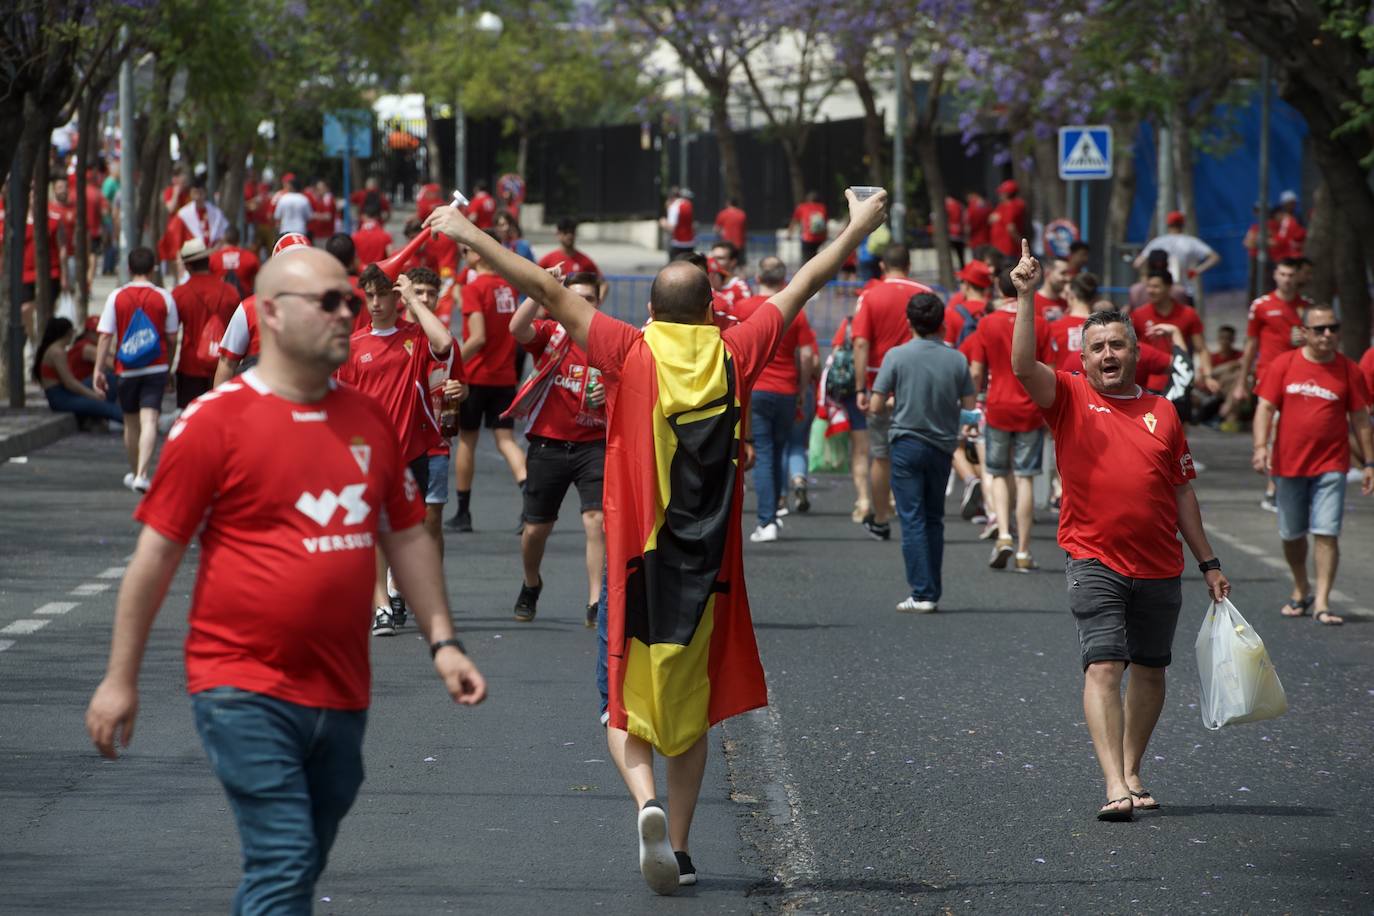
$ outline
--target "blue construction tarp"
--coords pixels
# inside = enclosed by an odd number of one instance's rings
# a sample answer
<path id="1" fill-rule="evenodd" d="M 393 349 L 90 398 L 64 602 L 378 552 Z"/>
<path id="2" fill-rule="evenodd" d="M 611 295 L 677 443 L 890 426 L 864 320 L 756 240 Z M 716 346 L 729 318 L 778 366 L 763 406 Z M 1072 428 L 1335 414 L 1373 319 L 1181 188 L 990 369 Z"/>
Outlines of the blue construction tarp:
<path id="1" fill-rule="evenodd" d="M 1212 121 L 1211 137 L 1195 151 L 1194 179 L 1199 235 L 1223 257 L 1221 263 L 1207 273 L 1207 290 L 1214 291 L 1245 288 L 1248 280 L 1247 254 L 1242 243 L 1247 230 L 1255 221 L 1253 208 L 1258 196 L 1260 117 L 1260 93 L 1257 87 L 1248 105 L 1219 107 Z M 1308 129 L 1303 117 L 1274 94 L 1271 99 L 1269 193 L 1271 207 L 1286 188 L 1302 194 L 1303 156 Z M 1155 205 L 1158 193 L 1157 152 L 1153 125 L 1145 123 L 1136 139 L 1136 189 L 1126 238 L 1141 244 L 1153 237 Z"/>

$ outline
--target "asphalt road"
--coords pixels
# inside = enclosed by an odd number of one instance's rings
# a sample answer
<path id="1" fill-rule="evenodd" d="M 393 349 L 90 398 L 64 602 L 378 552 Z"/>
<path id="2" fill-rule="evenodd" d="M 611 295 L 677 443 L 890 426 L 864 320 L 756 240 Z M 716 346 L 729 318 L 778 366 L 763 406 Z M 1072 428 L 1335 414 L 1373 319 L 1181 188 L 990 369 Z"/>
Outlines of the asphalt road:
<path id="1" fill-rule="evenodd" d="M 1044 569 L 1029 575 L 991 571 L 972 527 L 951 516 L 942 613 L 924 618 L 894 613 L 903 592 L 899 544 L 870 542 L 848 519 L 848 488 L 832 477 L 816 487 L 812 515 L 788 520 L 780 543 L 747 547 L 748 580 L 773 705 L 716 729 L 692 847 L 702 883 L 672 901 L 653 898 L 637 873 L 632 807 L 605 750 L 593 678 L 594 634 L 581 625 L 582 539 L 571 499 L 549 547 L 540 613 L 534 624 L 515 624 L 509 612 L 518 589 L 517 498 L 504 468 L 484 440 L 473 507 L 478 533 L 450 539 L 446 565 L 457 621 L 493 692 L 478 710 L 455 709 L 445 698 L 414 630 L 373 643 L 374 695 L 367 741 L 368 778 L 319 886 L 318 913 L 638 913 L 1147 912 L 1374 913 L 1374 770 L 1374 627 L 1358 622 L 1339 629 L 1277 618 L 1287 591 L 1272 516 L 1258 510 L 1243 440 L 1194 434 L 1195 453 L 1209 467 L 1198 486 L 1239 606 L 1267 641 L 1292 705 L 1283 719 L 1208 732 L 1199 722 L 1192 642 L 1206 605 L 1199 575 L 1189 573 L 1168 698 L 1145 780 L 1165 807 L 1130 824 L 1098 824 L 1092 816 L 1103 794 L 1081 713 L 1077 648 L 1051 523 L 1037 527 L 1034 549 Z M 0 820 L 0 911 L 11 914 L 224 912 L 240 867 L 232 819 L 193 730 L 180 659 L 195 553 L 191 551 L 151 636 L 135 743 L 120 762 L 101 761 L 83 735 L 82 710 L 103 668 L 116 588 L 136 533 L 115 439 L 83 434 L 0 468 Z M 1364 501 L 1348 516 L 1339 608 L 1374 603 L 1374 503 Z M 1102 502 L 1130 498 L 1129 480 Z"/>

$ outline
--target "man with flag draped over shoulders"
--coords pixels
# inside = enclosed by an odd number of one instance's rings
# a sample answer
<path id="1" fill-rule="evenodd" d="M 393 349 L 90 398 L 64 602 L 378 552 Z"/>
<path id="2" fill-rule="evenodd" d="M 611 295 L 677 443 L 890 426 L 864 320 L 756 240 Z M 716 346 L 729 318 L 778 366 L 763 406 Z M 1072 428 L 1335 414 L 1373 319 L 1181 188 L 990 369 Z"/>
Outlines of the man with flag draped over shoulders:
<path id="1" fill-rule="evenodd" d="M 706 274 L 689 263 L 671 263 L 657 274 L 650 292 L 650 322 L 643 330 L 599 312 L 536 265 L 506 250 L 450 207 L 436 208 L 424 225 L 474 249 L 516 289 L 542 303 L 602 373 L 606 385 L 608 419 L 604 495 L 608 564 L 610 694 L 608 748 L 637 805 L 641 873 L 655 893 L 670 894 L 697 879 L 688 851 L 688 834 L 705 768 L 708 728 L 724 719 L 767 704 L 767 694 L 750 617 L 743 572 L 741 522 L 742 495 L 740 423 L 748 415 L 750 391 L 795 316 L 885 216 L 885 192 L 859 202 L 848 192 L 851 222 L 837 240 L 804 265 L 787 286 L 745 320 L 723 332 L 712 321 L 712 292 Z M 655 791 L 653 750 L 666 756 L 671 822 Z"/>

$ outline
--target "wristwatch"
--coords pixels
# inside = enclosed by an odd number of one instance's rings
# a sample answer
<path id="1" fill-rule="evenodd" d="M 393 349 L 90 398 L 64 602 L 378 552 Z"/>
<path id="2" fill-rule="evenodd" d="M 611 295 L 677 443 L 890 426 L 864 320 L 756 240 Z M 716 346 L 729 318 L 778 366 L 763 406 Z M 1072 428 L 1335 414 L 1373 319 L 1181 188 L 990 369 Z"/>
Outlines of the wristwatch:
<path id="1" fill-rule="evenodd" d="M 1210 570 L 1221 570 L 1221 564 L 1218 558 L 1215 557 L 1201 562 L 1198 565 L 1199 570 L 1204 574 Z"/>
<path id="2" fill-rule="evenodd" d="M 430 646 L 431 657 L 434 658 L 439 650 L 445 647 L 455 647 L 461 652 L 466 655 L 466 651 L 462 642 L 456 637 L 450 637 L 450 638 L 434 642 Z"/>

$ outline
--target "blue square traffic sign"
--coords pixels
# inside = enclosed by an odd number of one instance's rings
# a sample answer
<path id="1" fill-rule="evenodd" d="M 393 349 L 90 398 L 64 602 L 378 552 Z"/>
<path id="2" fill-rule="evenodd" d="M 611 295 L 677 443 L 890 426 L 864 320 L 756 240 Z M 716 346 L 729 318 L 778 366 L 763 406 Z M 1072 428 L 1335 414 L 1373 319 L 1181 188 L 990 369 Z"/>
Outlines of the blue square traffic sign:
<path id="1" fill-rule="evenodd" d="M 1110 126 L 1076 126 L 1059 128 L 1059 177 L 1064 180 L 1079 180 L 1108 179 L 1112 177 L 1112 131 Z"/>

